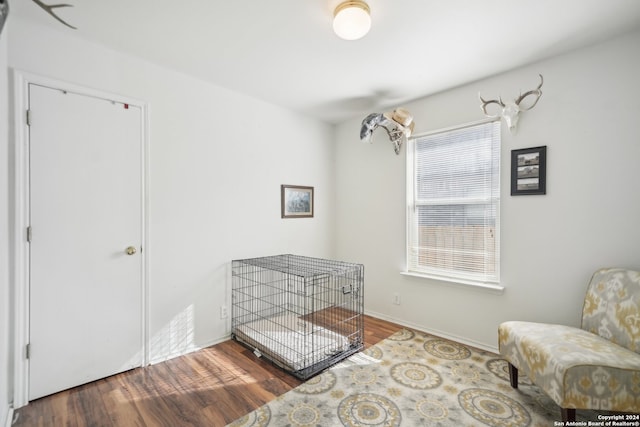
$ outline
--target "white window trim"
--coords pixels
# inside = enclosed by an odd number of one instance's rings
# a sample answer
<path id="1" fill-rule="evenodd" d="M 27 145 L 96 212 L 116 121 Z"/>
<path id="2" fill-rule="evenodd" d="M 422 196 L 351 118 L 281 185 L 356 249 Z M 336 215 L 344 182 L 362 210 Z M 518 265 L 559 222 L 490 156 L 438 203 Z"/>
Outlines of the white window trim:
<path id="1" fill-rule="evenodd" d="M 460 286 L 469 287 L 497 294 L 503 294 L 505 287 L 501 284 L 500 271 L 500 226 L 496 230 L 496 242 L 498 249 L 496 255 L 498 260 L 496 265 L 498 282 L 487 282 L 464 278 L 428 273 L 409 271 L 408 266 L 408 262 L 410 255 L 409 243 L 411 238 L 411 233 L 412 221 L 410 221 L 413 197 L 410 197 L 410 192 L 414 185 L 414 171 L 413 150 L 407 149 L 406 187 L 407 195 L 407 210 L 405 218 L 406 222 L 405 251 L 405 269 L 399 273 L 407 277 L 412 277 L 425 280 L 436 281 L 453 286 Z M 499 118 L 489 118 L 481 120 L 434 130 L 414 135 L 411 138 L 407 148 L 417 139 L 432 135 L 484 124 L 499 121 Z M 500 203 L 496 213 L 498 220 L 500 219 Z M 498 171 L 498 179 L 501 188 L 501 170 Z"/>
<path id="2" fill-rule="evenodd" d="M 506 288 L 499 284 L 483 282 L 445 276 L 441 276 L 429 274 L 425 274 L 407 271 L 403 271 L 399 273 L 404 276 L 428 280 L 433 280 L 441 282 L 447 285 L 471 287 L 497 294 L 502 294 Z"/>

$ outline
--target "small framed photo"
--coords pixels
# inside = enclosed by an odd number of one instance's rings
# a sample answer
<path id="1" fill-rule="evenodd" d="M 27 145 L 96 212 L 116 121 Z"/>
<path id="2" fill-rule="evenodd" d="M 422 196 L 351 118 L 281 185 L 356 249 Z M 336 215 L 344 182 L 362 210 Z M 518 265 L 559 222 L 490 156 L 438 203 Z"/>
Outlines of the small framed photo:
<path id="1" fill-rule="evenodd" d="M 314 216 L 314 188 L 307 186 L 285 185 L 281 185 L 281 218 L 309 218 Z"/>
<path id="2" fill-rule="evenodd" d="M 535 147 L 511 151 L 511 195 L 541 195 L 546 194 L 546 146 Z"/>

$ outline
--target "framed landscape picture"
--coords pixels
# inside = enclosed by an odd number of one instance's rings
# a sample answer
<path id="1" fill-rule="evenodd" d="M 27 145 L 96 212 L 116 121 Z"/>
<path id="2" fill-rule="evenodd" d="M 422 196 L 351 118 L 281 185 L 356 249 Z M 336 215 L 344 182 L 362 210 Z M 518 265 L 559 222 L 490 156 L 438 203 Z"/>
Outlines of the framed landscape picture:
<path id="1" fill-rule="evenodd" d="M 285 185 L 281 185 L 281 218 L 309 218 L 314 216 L 314 188 L 307 186 Z"/>
<path id="2" fill-rule="evenodd" d="M 546 146 L 528 148 L 515 150 L 511 150 L 511 195 L 537 195 L 546 194 Z"/>

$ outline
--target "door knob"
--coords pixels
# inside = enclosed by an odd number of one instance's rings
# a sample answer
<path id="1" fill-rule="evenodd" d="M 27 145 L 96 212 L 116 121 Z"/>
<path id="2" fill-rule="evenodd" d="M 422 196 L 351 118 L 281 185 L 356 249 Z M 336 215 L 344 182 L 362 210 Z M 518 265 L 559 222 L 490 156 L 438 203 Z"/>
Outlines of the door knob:
<path id="1" fill-rule="evenodd" d="M 134 255 L 136 252 L 136 248 L 132 246 L 128 246 L 125 251 L 127 255 Z"/>

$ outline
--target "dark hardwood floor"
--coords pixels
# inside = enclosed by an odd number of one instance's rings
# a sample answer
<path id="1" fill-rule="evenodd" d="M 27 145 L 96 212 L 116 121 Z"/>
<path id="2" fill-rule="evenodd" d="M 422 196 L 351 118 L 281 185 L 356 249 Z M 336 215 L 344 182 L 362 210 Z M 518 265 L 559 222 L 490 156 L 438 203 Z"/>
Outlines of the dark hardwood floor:
<path id="1" fill-rule="evenodd" d="M 16 411 L 17 419 L 13 426 L 164 426 L 171 427 L 194 426 L 223 426 L 246 414 L 299 385 L 301 381 L 262 359 L 258 359 L 250 350 L 234 341 L 230 340 L 175 359 L 150 366 L 133 370 L 36 400 Z M 365 347 L 369 347 L 401 329 L 399 325 L 365 315 Z"/>

